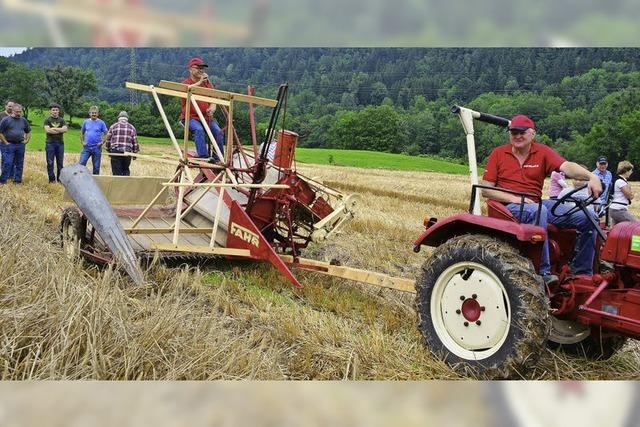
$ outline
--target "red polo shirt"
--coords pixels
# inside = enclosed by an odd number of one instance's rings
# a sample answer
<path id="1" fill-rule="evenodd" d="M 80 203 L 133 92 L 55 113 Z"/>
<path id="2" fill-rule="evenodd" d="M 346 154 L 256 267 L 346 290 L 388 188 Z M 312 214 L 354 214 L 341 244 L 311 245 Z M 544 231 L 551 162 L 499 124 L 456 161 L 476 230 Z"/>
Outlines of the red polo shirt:
<path id="1" fill-rule="evenodd" d="M 506 144 L 495 148 L 489 156 L 483 177 L 484 180 L 495 183 L 496 187 L 534 194 L 541 198 L 544 179 L 553 171 L 558 171 L 560 167 L 566 160 L 555 151 L 546 145 L 533 142 L 529 154 L 521 167 L 519 161 L 513 153 L 511 144 Z"/>
<path id="2" fill-rule="evenodd" d="M 197 101 L 197 104 L 202 112 L 204 117 L 207 118 L 206 111 L 210 104 L 206 102 L 202 101 Z M 185 116 L 186 99 L 182 98 L 181 101 L 181 108 L 180 119 L 183 120 Z M 199 120 L 199 117 L 195 109 L 191 105 L 190 113 L 190 117 Z M 210 81 L 207 80 L 200 85 L 200 87 L 205 88 L 214 88 Z M 181 82 L 182 84 L 191 85 L 196 82 L 189 77 Z"/>

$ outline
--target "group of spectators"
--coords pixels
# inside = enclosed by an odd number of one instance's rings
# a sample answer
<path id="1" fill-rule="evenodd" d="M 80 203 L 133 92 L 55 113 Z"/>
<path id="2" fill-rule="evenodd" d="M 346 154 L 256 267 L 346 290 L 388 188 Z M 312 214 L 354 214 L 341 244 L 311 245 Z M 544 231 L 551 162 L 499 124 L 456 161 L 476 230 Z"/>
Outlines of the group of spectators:
<path id="1" fill-rule="evenodd" d="M 600 156 L 596 161 L 596 167 L 592 172 L 603 184 L 603 190 L 601 194 L 594 204 L 595 208 L 594 213 L 599 216 L 605 214 L 604 209 L 608 207 L 612 226 L 621 222 L 630 221 L 639 221 L 636 217 L 628 211 L 628 207 L 634 197 L 634 193 L 628 182 L 629 177 L 633 173 L 634 165 L 627 160 L 619 161 L 615 175 L 608 170 L 608 160 L 606 156 Z M 586 182 L 574 179 L 572 187 L 567 181 L 563 172 L 557 171 L 551 172 L 550 191 L 550 199 L 558 199 L 580 187 L 585 186 Z M 571 198 L 578 199 L 586 199 L 589 195 L 586 187 L 581 191 L 574 192 Z"/>
<path id="2" fill-rule="evenodd" d="M 108 128 L 103 120 L 99 119 L 99 108 L 93 105 L 89 110 L 89 118 L 82 123 L 80 135 L 82 146 L 79 163 L 85 166 L 91 157 L 93 174 L 99 175 L 103 146 L 111 157 L 112 175 L 129 176 L 132 157 L 125 153 L 139 153 L 139 146 L 135 127 L 128 122 L 128 115 L 126 111 L 120 111 L 117 122 Z M 9 179 L 16 184 L 22 183 L 26 144 L 31 140 L 31 124 L 22 116 L 23 108 L 20 104 L 7 100 L 4 111 L 0 113 L 0 184 L 6 184 Z M 45 150 L 48 178 L 50 183 L 59 182 L 60 173 L 64 165 L 64 135 L 68 130 L 67 124 L 61 114 L 61 106 L 53 102 L 49 107 L 49 116 L 43 122 L 45 134 Z"/>
<path id="3" fill-rule="evenodd" d="M 108 128 L 103 120 L 99 118 L 99 108 L 93 105 L 88 112 L 89 118 L 82 123 L 80 137 L 82 145 L 79 163 L 85 166 L 91 158 L 93 175 L 99 175 L 103 148 L 109 153 L 113 175 L 129 176 L 131 160 L 135 158 L 129 154 L 139 152 L 136 129 L 129 121 L 128 112 L 120 111 L 117 122 Z M 5 105 L 5 110 L 0 113 L 0 184 L 5 184 L 9 179 L 18 184 L 22 182 L 25 153 L 25 147 L 29 142 L 31 135 L 31 125 L 22 115 L 23 107 L 19 104 L 9 100 Z M 207 159 L 213 162 L 220 162 L 224 153 L 224 133 L 213 116 L 216 107 L 215 103 L 197 102 L 199 108 L 203 114 L 215 140 L 215 148 L 208 145 L 206 132 L 195 108 L 190 108 L 189 118 L 186 117 L 186 101 L 182 99 L 180 122 L 184 126 L 187 121 L 195 143 L 197 157 Z M 54 103 L 49 106 L 50 113 L 43 123 L 46 136 L 45 147 L 47 171 L 50 184 L 59 181 L 60 172 L 64 165 L 64 135 L 69 129 L 63 117 L 60 105 Z M 214 89 L 205 70 L 208 66 L 200 57 L 190 58 L 187 67 L 190 76 L 181 82 L 188 85 Z"/>

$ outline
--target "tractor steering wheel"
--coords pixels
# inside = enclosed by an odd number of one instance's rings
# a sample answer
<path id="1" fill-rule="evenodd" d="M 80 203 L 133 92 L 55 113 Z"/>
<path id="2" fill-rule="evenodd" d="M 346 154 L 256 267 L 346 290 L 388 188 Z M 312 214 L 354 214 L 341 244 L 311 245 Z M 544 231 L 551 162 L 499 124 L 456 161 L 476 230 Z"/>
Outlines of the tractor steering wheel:
<path id="1" fill-rule="evenodd" d="M 576 188 L 564 195 L 563 197 L 559 198 L 551 208 L 550 212 L 553 215 L 560 218 L 567 217 L 581 210 L 588 214 L 586 207 L 593 204 L 598 198 L 592 194 L 585 199 L 581 199 L 573 198 L 574 194 L 575 194 L 587 187 L 585 184 L 584 186 Z M 560 214 L 556 213 L 557 209 L 566 202 L 574 203 L 574 207 Z"/>

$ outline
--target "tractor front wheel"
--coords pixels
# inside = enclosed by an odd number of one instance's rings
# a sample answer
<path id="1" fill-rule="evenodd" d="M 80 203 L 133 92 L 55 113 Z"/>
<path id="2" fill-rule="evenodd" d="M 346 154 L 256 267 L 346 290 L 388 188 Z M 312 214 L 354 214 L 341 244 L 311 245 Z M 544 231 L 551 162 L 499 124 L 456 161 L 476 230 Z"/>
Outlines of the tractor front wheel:
<path id="1" fill-rule="evenodd" d="M 559 350 L 571 355 L 585 358 L 591 360 L 607 360 L 623 347 L 628 338 L 618 335 L 604 336 L 599 329 L 586 326 L 575 321 L 563 320 L 551 317 L 551 330 L 548 342 L 548 346 L 555 350 Z"/>
<path id="2" fill-rule="evenodd" d="M 418 325 L 426 346 L 438 357 L 460 374 L 484 378 L 508 378 L 516 375 L 520 376 L 536 362 L 543 350 L 549 332 L 548 317 L 548 303 L 540 280 L 531 267 L 531 263 L 509 244 L 486 235 L 464 235 L 455 237 L 438 247 L 422 267 L 422 271 L 416 282 Z"/>

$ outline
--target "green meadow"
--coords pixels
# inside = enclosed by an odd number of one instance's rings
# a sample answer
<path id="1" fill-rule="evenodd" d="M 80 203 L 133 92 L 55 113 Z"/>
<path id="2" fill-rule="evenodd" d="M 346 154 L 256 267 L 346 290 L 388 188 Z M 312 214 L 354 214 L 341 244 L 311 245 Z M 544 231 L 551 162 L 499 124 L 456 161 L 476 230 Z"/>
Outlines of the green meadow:
<path id="1" fill-rule="evenodd" d="M 321 149 L 317 148 L 296 148 L 296 161 L 302 163 L 395 170 L 410 171 L 420 171 L 439 172 L 457 174 L 468 174 L 468 166 L 429 157 L 418 156 L 359 150 Z M 32 125 L 32 136 L 30 142 L 27 146 L 27 151 L 44 151 L 45 145 L 45 134 L 42 124 L 49 111 L 33 109 L 29 113 L 29 118 Z M 76 153 L 81 152 L 80 130 L 72 128 L 64 136 L 65 152 Z M 139 141 L 144 151 L 144 144 L 170 144 L 169 138 L 157 138 L 140 136 Z M 73 117 L 74 123 L 80 123 L 85 119 Z"/>

